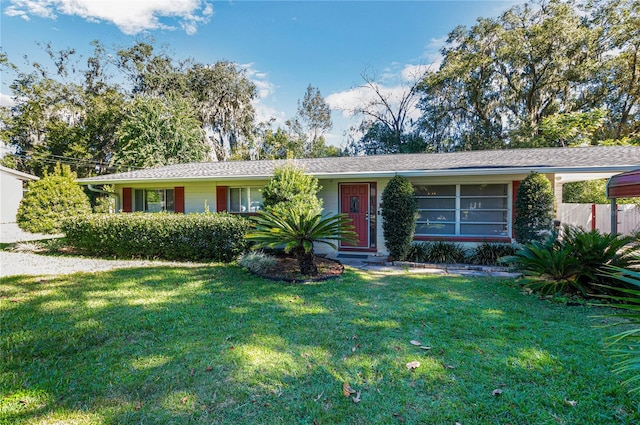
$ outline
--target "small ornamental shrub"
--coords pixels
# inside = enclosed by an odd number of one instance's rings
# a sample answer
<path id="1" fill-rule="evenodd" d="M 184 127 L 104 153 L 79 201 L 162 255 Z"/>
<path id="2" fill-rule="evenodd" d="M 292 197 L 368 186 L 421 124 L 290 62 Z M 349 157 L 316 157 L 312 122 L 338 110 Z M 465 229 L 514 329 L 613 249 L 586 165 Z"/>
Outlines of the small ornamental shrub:
<path id="1" fill-rule="evenodd" d="M 317 194 L 320 189 L 317 178 L 304 173 L 304 170 L 293 165 L 289 164 L 282 167 L 276 168 L 273 176 L 263 190 L 262 195 L 265 209 L 282 208 L 295 208 L 310 209 L 315 212 L 320 213 L 322 209 L 322 201 L 318 199 Z"/>
<path id="2" fill-rule="evenodd" d="M 638 242 L 632 237 L 613 234 L 602 234 L 596 230 L 588 231 L 580 227 L 576 227 L 565 225 L 560 232 L 553 231 L 552 236 L 543 242 L 533 241 L 523 246 L 512 256 L 504 257 L 500 262 L 510 262 L 517 268 L 528 275 L 540 277 L 542 281 L 532 284 L 531 288 L 546 294 L 577 293 L 587 296 L 604 292 L 604 285 L 619 286 L 624 284 L 619 281 L 613 280 L 601 271 L 608 266 L 626 268 L 638 265 Z"/>
<path id="3" fill-rule="evenodd" d="M 276 258 L 261 251 L 250 251 L 240 256 L 238 260 L 238 264 L 253 273 L 258 274 L 264 274 L 276 267 L 277 263 Z"/>
<path id="4" fill-rule="evenodd" d="M 383 233 L 386 246 L 392 259 L 400 261 L 404 260 L 410 248 L 414 234 L 417 216 L 417 208 L 414 196 L 414 189 L 409 180 L 401 176 L 395 176 L 389 181 L 382 194 L 382 205 Z"/>
<path id="5" fill-rule="evenodd" d="M 515 238 L 520 243 L 527 243 L 531 241 L 537 241 L 542 242 L 549 236 L 553 228 L 553 211 L 554 197 L 551 184 L 545 176 L 536 172 L 532 172 L 523 180 L 518 188 L 515 206 L 516 212 L 516 216 L 514 222 Z"/>
<path id="6" fill-rule="evenodd" d="M 500 243 L 482 243 L 472 250 L 471 254 L 469 255 L 468 260 L 471 264 L 484 265 L 497 265 L 500 258 L 508 256 L 514 255 L 516 251 L 516 247 L 512 244 Z"/>
<path id="7" fill-rule="evenodd" d="M 76 176 L 67 165 L 63 166 L 56 165 L 53 174 L 46 174 L 42 179 L 30 183 L 17 211 L 16 220 L 19 227 L 25 231 L 35 233 L 52 234 L 60 232 L 63 220 L 69 217 L 91 214 L 91 207 L 88 198 L 81 187 L 76 182 Z"/>
<path id="8" fill-rule="evenodd" d="M 249 222 L 242 217 L 225 214 L 216 214 L 125 213 L 121 214 L 95 214 L 83 217 L 75 217 L 65 221 L 62 229 L 66 236 L 67 244 L 87 254 L 123 258 L 157 258 L 173 260 L 205 260 L 229 262 L 248 250 L 249 246 L 245 236 L 249 228 Z"/>
<path id="9" fill-rule="evenodd" d="M 410 246 L 405 258 L 406 261 L 421 263 L 427 262 L 428 257 L 429 253 L 430 244 L 427 242 L 413 242 Z"/>
<path id="10" fill-rule="evenodd" d="M 428 250 L 427 262 L 433 263 L 454 264 L 464 263 L 466 258 L 466 251 L 464 247 L 458 243 L 441 241 L 430 242 Z"/>

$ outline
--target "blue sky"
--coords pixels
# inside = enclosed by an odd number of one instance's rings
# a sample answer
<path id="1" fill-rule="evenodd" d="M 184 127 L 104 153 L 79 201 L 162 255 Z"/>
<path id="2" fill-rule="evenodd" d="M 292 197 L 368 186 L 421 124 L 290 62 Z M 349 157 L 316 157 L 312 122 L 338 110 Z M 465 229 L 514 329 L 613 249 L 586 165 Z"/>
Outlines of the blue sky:
<path id="1" fill-rule="evenodd" d="M 178 58 L 192 57 L 205 64 L 227 59 L 242 66 L 259 88 L 260 97 L 255 104 L 259 119 L 276 118 L 276 126 L 295 114 L 298 99 L 302 98 L 308 84 L 318 88 L 333 108 L 334 127 L 326 140 L 338 146 L 344 142 L 343 132 L 355 121 L 344 112 L 364 95 L 358 88 L 363 82 L 360 76 L 365 69 L 390 91 L 399 90 L 409 71 L 418 66 L 438 65 L 438 52 L 450 31 L 459 25 L 472 26 L 477 18 L 496 16 L 513 5 L 513 1 L 228 1 L 180 0 L 2 0 L 0 44 L 10 61 L 22 67 L 24 56 L 47 63 L 44 52 L 37 44 L 51 42 L 55 49 L 74 47 L 86 57 L 92 49 L 89 43 L 96 39 L 108 47 L 122 48 L 153 37 L 158 45 L 167 45 L 169 51 Z M 2 75 L 2 103 L 6 105 L 12 75 Z"/>

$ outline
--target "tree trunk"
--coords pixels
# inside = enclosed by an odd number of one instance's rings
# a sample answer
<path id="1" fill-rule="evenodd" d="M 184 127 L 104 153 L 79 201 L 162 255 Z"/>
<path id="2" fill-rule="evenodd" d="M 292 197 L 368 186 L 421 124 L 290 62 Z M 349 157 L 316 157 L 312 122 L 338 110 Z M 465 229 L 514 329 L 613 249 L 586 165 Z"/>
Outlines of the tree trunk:
<path id="1" fill-rule="evenodd" d="M 319 273 L 315 262 L 315 255 L 313 250 L 305 253 L 303 249 L 298 250 L 295 254 L 297 258 L 301 274 L 307 276 L 315 276 Z"/>

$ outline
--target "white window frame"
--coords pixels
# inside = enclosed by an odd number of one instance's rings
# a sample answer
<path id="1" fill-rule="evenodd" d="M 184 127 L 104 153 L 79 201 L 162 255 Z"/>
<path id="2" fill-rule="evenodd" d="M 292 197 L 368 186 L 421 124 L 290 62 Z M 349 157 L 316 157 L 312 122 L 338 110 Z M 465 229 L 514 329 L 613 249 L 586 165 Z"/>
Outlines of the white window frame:
<path id="1" fill-rule="evenodd" d="M 434 184 L 424 184 L 427 186 L 455 186 L 455 210 L 449 209 L 435 209 L 419 208 L 418 211 L 445 211 L 454 212 L 454 221 L 448 220 L 441 223 L 449 225 L 454 224 L 454 233 L 416 233 L 415 237 L 445 237 L 478 238 L 508 237 L 511 233 L 511 214 L 512 208 L 511 183 L 491 182 L 493 183 Z M 507 220 L 503 221 L 479 221 L 463 222 L 462 217 L 463 212 L 470 210 L 467 208 L 462 208 L 463 204 L 463 200 L 468 198 L 481 199 L 504 199 L 506 206 L 505 208 L 478 208 L 484 212 L 502 212 Z M 504 187 L 506 194 L 502 195 L 461 195 L 462 187 L 467 186 L 485 185 L 499 185 Z M 504 225 L 504 230 L 498 234 L 492 233 L 462 233 L 461 229 L 463 225 Z M 435 196 L 421 195 L 415 195 L 416 199 L 454 199 L 452 195 Z M 421 223 L 429 223 L 429 219 L 417 221 L 416 228 Z M 413 183 L 417 185 L 421 183 Z"/>
<path id="2" fill-rule="evenodd" d="M 156 212 L 175 212 L 175 192 L 173 188 L 152 188 L 148 189 L 134 189 L 133 192 L 134 200 L 133 198 L 134 211 L 139 212 L 153 213 Z M 160 211 L 149 211 L 148 192 L 161 192 Z M 172 202 L 169 204 L 170 208 L 169 209 L 167 200 L 169 191 L 171 195 Z M 141 193 L 142 199 L 141 198 L 142 206 L 140 209 L 140 203 L 137 195 Z"/>
<path id="3" fill-rule="evenodd" d="M 237 186 L 233 187 L 229 187 L 227 191 L 227 211 L 230 213 L 238 213 L 242 214 L 249 213 L 256 213 L 264 208 L 263 204 L 262 193 L 263 187 L 255 186 Z M 243 207 L 242 202 L 242 192 L 246 190 L 247 196 L 247 202 L 248 204 L 245 210 L 240 210 L 234 209 L 234 205 L 232 205 L 232 191 L 239 190 L 240 192 L 240 207 Z M 255 196 L 252 201 L 252 193 L 260 193 L 259 202 L 256 199 L 259 197 Z"/>

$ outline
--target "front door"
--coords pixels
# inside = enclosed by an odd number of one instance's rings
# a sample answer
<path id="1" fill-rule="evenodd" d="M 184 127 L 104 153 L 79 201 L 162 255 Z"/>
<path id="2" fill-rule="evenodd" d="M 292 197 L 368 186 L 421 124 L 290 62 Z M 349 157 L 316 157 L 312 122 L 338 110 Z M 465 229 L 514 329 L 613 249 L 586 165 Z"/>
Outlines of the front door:
<path id="1" fill-rule="evenodd" d="M 354 230 L 357 235 L 357 240 L 356 244 L 350 244 L 342 243 L 341 246 L 363 248 L 369 248 L 369 184 L 365 183 L 359 184 L 340 184 L 340 209 L 341 213 L 346 214 L 351 219 Z"/>

